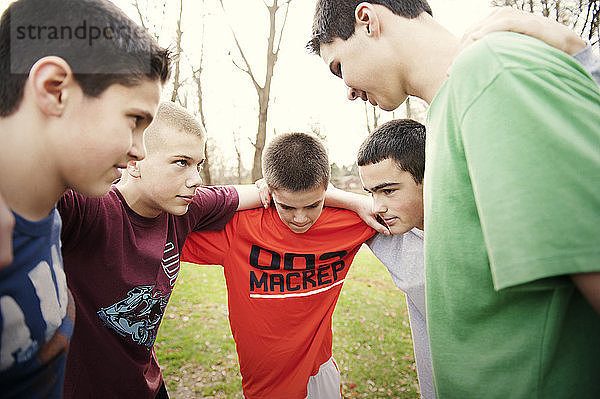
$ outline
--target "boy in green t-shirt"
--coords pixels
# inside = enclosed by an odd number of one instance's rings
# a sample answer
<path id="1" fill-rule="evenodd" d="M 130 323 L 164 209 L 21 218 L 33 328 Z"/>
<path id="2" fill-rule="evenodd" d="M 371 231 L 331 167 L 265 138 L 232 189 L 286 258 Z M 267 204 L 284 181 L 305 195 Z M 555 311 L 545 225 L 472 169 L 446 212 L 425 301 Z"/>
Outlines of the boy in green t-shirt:
<path id="1" fill-rule="evenodd" d="M 428 3 L 419 0 L 369 1 L 320 0 L 317 4 L 310 47 L 323 58 L 332 73 L 344 79 L 350 99 L 360 98 L 389 111 L 399 106 L 410 93 L 429 102 L 425 189 L 425 245 L 427 313 L 437 397 L 599 397 L 600 387 L 597 376 L 600 369 L 600 290 L 600 253 L 597 248 L 600 226 L 598 211 L 600 193 L 591 182 L 600 181 L 599 133 L 600 93 L 594 80 L 570 57 L 537 40 L 512 33 L 493 33 L 459 53 L 461 42 L 433 20 Z"/>

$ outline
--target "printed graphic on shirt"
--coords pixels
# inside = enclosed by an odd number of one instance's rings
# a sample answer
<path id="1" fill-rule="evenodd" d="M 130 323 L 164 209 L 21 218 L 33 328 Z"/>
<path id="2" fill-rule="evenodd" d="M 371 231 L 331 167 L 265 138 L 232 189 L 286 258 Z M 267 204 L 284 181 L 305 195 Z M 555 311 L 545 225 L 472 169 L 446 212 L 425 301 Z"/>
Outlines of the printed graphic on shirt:
<path id="1" fill-rule="evenodd" d="M 161 261 L 161 265 L 165 273 L 169 279 L 170 286 L 173 287 L 177 278 L 180 268 L 180 264 L 179 253 L 172 242 L 168 242 L 165 246 L 164 253 L 163 257 Z"/>
<path id="2" fill-rule="evenodd" d="M 250 298 L 284 298 L 308 296 L 323 292 L 343 283 L 345 275 L 343 271 L 346 266 L 343 259 L 347 254 L 346 250 L 330 252 L 321 254 L 307 253 L 282 253 L 264 248 L 258 245 L 252 245 L 249 257 L 250 266 L 255 269 L 249 272 Z"/>
<path id="3" fill-rule="evenodd" d="M 0 316 L 3 322 L 0 340 L 0 371 L 4 371 L 16 364 L 22 364 L 30 361 L 47 342 L 52 338 L 62 322 L 67 312 L 68 296 L 66 281 L 60 256 L 56 246 L 51 246 L 52 266 L 43 260 L 27 274 L 28 283 L 24 287 L 30 286 L 33 292 L 29 292 L 25 299 L 20 299 L 7 295 L 0 296 Z M 45 326 L 44 335 L 36 340 L 35 333 L 29 328 L 35 328 L 31 320 L 33 312 L 25 311 L 32 306 L 38 306 Z"/>
<path id="4" fill-rule="evenodd" d="M 159 292 L 154 292 L 154 285 L 135 287 L 127 293 L 127 297 L 110 306 L 100 309 L 97 313 L 106 325 L 122 336 L 128 337 L 137 344 L 146 346 L 149 350 L 155 341 L 160 321 L 168 301 L 168 295 L 163 295 Z"/>

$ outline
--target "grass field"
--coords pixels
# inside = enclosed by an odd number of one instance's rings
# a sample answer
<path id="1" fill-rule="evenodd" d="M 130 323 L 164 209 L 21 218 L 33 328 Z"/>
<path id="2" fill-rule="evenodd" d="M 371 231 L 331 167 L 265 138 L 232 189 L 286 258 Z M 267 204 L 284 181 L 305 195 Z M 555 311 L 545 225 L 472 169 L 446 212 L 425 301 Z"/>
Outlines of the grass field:
<path id="1" fill-rule="evenodd" d="M 418 387 L 413 355 L 411 338 L 404 296 L 394 285 L 387 271 L 366 247 L 358 253 L 341 293 L 334 315 L 334 342 L 333 353 L 341 369 L 344 398 L 418 398 Z M 226 288 L 221 266 L 199 266 L 183 264 L 173 295 L 166 310 L 156 343 L 157 353 L 171 397 L 176 399 L 199 398 L 217 398 L 236 399 L 241 398 L 241 382 L 234 343 L 227 320 Z"/>

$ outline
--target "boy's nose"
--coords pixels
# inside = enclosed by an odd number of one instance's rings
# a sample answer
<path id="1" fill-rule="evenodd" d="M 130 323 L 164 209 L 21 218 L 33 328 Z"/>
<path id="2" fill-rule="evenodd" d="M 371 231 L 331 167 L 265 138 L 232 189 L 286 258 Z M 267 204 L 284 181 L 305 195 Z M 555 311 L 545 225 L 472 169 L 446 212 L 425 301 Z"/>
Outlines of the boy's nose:
<path id="1" fill-rule="evenodd" d="M 348 87 L 347 90 L 347 96 L 349 100 L 357 100 L 355 99 L 360 98 L 367 102 L 367 97 L 365 92 L 359 89 Z"/>
<path id="2" fill-rule="evenodd" d="M 192 171 L 192 172 L 191 176 L 187 179 L 186 184 L 189 187 L 197 187 L 201 185 L 202 185 L 202 180 L 199 171 Z"/>
<path id="3" fill-rule="evenodd" d="M 373 198 L 372 205 L 372 209 L 374 213 L 382 214 L 386 212 L 387 211 L 387 207 L 379 200 L 374 196 Z"/>
<path id="4" fill-rule="evenodd" d="M 128 158 L 138 161 L 144 159 L 146 154 L 143 139 L 143 135 L 139 134 L 133 136 L 132 144 L 128 152 Z"/>
<path id="5" fill-rule="evenodd" d="M 302 224 L 308 222 L 308 217 L 303 213 L 296 213 L 295 212 L 293 220 L 295 224 L 296 223 Z"/>

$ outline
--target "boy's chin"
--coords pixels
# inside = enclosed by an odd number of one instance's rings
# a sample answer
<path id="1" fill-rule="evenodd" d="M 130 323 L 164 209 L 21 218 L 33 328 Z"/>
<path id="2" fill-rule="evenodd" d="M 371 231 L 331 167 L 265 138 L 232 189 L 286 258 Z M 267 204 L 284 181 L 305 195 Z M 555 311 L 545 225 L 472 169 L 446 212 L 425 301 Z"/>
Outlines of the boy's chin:
<path id="1" fill-rule="evenodd" d="M 412 230 L 413 227 L 409 227 L 405 225 L 401 225 L 403 226 L 390 226 L 390 228 L 389 229 L 392 235 L 399 235 L 404 234 L 411 230 Z"/>
<path id="2" fill-rule="evenodd" d="M 297 226 L 288 225 L 288 228 L 293 232 L 297 234 L 301 234 L 304 233 L 309 230 L 312 225 L 312 222 L 310 225 L 302 227 L 303 228 L 295 227 Z"/>
<path id="3" fill-rule="evenodd" d="M 180 207 L 174 207 L 170 209 L 164 209 L 166 212 L 176 216 L 182 216 L 186 214 L 188 210 L 189 206 L 190 205 L 186 206 L 184 207 L 186 208 Z"/>
<path id="4" fill-rule="evenodd" d="M 110 190 L 113 181 L 108 181 L 100 182 L 100 181 L 95 184 L 89 185 L 91 184 L 78 185 L 74 184 L 67 187 L 87 197 L 102 197 L 107 194 Z"/>

